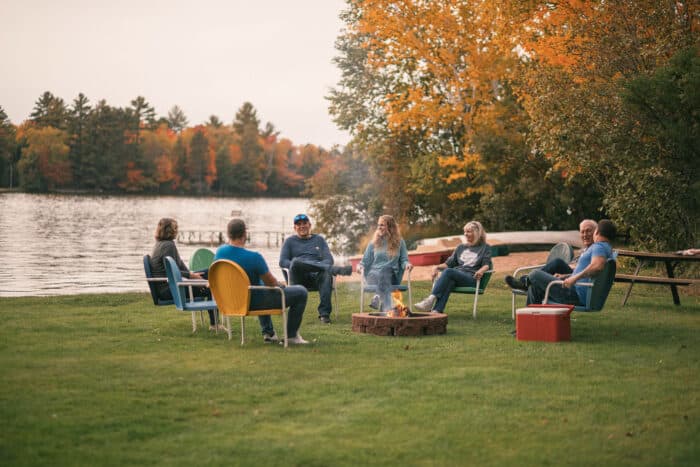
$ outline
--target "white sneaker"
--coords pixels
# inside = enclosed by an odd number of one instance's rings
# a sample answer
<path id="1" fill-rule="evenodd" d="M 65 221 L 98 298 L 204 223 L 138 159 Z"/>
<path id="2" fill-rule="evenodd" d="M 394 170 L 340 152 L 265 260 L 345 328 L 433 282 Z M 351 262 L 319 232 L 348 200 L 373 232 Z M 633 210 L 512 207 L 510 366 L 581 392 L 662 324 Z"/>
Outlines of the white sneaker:
<path id="1" fill-rule="evenodd" d="M 291 344 L 298 344 L 296 345 L 303 344 L 309 344 L 309 341 L 304 340 L 301 334 L 297 333 L 297 336 L 296 336 L 292 338 L 288 338 L 288 343 Z M 281 344 L 284 341 L 280 341 Z"/>
<path id="2" fill-rule="evenodd" d="M 421 301 L 415 304 L 414 303 L 414 308 L 418 309 L 420 311 L 425 312 L 432 311 L 432 309 L 436 301 L 436 297 L 432 295 L 429 295 L 428 297 Z"/>
<path id="3" fill-rule="evenodd" d="M 279 342 L 279 339 L 275 332 L 271 335 L 266 333 L 264 334 L 263 335 L 264 343 L 274 343 Z"/>

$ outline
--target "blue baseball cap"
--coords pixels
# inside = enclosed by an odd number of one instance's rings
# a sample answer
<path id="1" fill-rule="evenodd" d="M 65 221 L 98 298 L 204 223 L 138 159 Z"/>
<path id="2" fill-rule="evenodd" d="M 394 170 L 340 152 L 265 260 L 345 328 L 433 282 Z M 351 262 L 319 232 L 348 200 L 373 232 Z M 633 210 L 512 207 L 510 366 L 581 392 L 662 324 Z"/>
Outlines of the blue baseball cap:
<path id="1" fill-rule="evenodd" d="M 309 217 L 305 214 L 301 213 L 303 214 L 298 214 L 294 217 L 293 221 L 295 225 L 296 224 L 303 221 L 307 221 L 310 222 L 310 221 Z"/>

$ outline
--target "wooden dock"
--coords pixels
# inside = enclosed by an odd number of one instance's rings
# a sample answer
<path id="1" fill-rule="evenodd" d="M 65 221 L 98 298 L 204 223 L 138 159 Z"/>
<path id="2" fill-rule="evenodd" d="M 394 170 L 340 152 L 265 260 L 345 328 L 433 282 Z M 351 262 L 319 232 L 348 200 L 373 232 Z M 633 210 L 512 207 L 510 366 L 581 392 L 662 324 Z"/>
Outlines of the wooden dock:
<path id="1" fill-rule="evenodd" d="M 178 232 L 177 242 L 182 244 L 195 245 L 203 245 L 211 247 L 219 246 L 227 241 L 227 237 L 225 231 L 215 230 L 184 230 Z M 273 231 L 247 231 L 248 234 L 246 243 L 251 246 L 274 248 L 272 247 L 280 248 L 285 240 L 286 236 L 285 232 Z"/>

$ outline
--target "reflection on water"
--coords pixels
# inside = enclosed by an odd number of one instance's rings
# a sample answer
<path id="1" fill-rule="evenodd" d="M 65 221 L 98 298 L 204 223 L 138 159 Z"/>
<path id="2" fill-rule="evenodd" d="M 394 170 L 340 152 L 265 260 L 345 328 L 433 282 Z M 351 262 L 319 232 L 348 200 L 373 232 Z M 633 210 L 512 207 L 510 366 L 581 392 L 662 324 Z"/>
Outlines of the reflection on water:
<path id="1" fill-rule="evenodd" d="M 114 197 L 22 194 L 18 193 L 0 193 L 0 296 L 27 296 L 136 291 L 147 291 L 143 270 L 142 256 L 151 252 L 155 227 L 160 217 L 177 218 L 180 230 L 224 231 L 232 211 L 240 210 L 251 232 L 264 231 L 282 232 L 286 235 L 293 233 L 292 217 L 297 213 L 308 211 L 308 200 L 295 198 L 271 199 L 152 197 Z M 273 243 L 268 249 L 265 238 L 260 236 L 251 247 L 262 253 L 275 276 L 282 278 L 277 264 L 280 248 Z M 185 262 L 199 245 L 178 244 L 178 249 Z"/>

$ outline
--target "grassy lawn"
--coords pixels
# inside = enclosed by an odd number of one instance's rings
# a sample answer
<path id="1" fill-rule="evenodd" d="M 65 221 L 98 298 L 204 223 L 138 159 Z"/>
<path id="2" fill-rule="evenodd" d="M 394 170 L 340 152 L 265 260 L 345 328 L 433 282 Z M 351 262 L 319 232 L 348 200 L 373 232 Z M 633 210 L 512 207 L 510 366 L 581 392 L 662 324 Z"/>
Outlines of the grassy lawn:
<path id="1" fill-rule="evenodd" d="M 192 335 L 189 315 L 168 307 L 154 307 L 146 293 L 134 294 L 0 299 L 3 324 L 0 334 L 0 462 L 4 465 L 485 465 L 699 465 L 700 446 L 700 299 L 681 291 L 682 307 L 674 306 L 667 288 L 636 286 L 627 306 L 620 307 L 623 287 L 616 284 L 603 313 L 573 314 L 571 343 L 519 342 L 511 336 L 510 295 L 498 275 L 480 301 L 478 320 L 471 320 L 471 296 L 454 295 L 448 306 L 448 335 L 413 338 L 378 337 L 351 332 L 351 313 L 358 311 L 358 296 L 352 285 L 340 284 L 340 317 L 330 327 L 316 320 L 317 294 L 312 292 L 301 334 L 314 345 L 285 348 L 263 344 L 255 318 L 247 321 L 248 343 L 242 348 L 237 324 L 233 340 L 204 330 Z M 428 290 L 428 282 L 414 284 L 414 299 L 421 299 Z"/>

